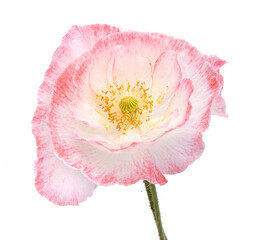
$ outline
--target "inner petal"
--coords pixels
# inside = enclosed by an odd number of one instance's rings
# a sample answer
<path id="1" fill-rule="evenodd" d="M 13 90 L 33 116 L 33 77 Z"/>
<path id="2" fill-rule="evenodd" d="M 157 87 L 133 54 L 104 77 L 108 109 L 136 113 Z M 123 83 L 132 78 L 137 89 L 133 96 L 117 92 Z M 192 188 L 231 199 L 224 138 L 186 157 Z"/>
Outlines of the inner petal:
<path id="1" fill-rule="evenodd" d="M 99 127 L 103 128 L 103 126 L 101 122 L 101 115 L 89 104 L 85 101 L 77 101 L 79 100 L 72 102 L 70 105 L 71 112 L 74 119 L 79 121 L 93 128 L 99 128 Z"/>
<path id="2" fill-rule="evenodd" d="M 178 127 L 183 125 L 187 120 L 191 109 L 191 105 L 189 99 L 193 91 L 193 87 L 190 79 L 184 79 L 180 84 L 175 92 L 173 96 L 170 100 L 167 100 L 167 103 L 163 105 L 167 106 L 166 110 L 159 113 L 164 113 L 158 117 L 157 112 L 153 113 L 156 115 L 150 115 L 151 120 L 148 124 L 147 129 L 151 129 L 146 132 L 142 137 L 151 140 L 153 140 L 169 131 L 170 131 Z"/>
<path id="3" fill-rule="evenodd" d="M 177 56 L 175 52 L 170 50 L 161 54 L 155 63 L 152 79 L 152 86 L 154 98 L 158 101 L 163 100 L 158 98 L 164 98 L 164 93 L 166 93 L 166 98 L 170 98 L 170 97 L 174 92 L 178 86 L 181 80 L 182 76 L 181 70 L 177 60 Z"/>
<path id="4" fill-rule="evenodd" d="M 150 84 L 152 71 L 152 65 L 150 61 L 146 58 L 136 53 L 133 48 L 122 48 L 116 55 L 115 57 L 113 69 L 113 77 L 114 81 L 123 82 L 128 81 L 133 84 L 137 82 L 138 81 L 145 81 L 146 85 Z"/>
<path id="5" fill-rule="evenodd" d="M 108 51 L 96 56 L 94 60 L 92 60 L 88 77 L 88 85 L 91 91 L 96 92 L 94 93 L 99 92 L 99 89 L 107 89 L 109 85 L 109 84 L 113 82 L 112 75 L 113 68 L 114 62 L 114 58 L 111 53 Z"/>

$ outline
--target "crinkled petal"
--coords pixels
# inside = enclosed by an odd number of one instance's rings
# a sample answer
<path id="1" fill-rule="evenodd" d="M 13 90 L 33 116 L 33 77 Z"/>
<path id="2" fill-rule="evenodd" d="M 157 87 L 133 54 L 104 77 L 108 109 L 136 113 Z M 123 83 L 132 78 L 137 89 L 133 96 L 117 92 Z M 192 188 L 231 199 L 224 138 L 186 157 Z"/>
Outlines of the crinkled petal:
<path id="1" fill-rule="evenodd" d="M 153 140 L 165 134 L 170 131 L 183 125 L 189 119 L 191 109 L 191 105 L 189 99 L 193 91 L 193 87 L 190 79 L 184 79 L 180 84 L 175 92 L 173 96 L 170 100 L 167 100 L 169 103 L 165 113 L 161 116 L 159 120 L 152 115 L 150 115 L 150 118 L 153 119 L 150 123 L 151 130 L 142 135 L 148 139 Z M 156 115 L 158 113 L 153 113 Z"/>
<path id="2" fill-rule="evenodd" d="M 159 170 L 164 174 L 172 174 L 179 173 L 185 170 L 189 164 L 190 164 L 195 160 L 200 157 L 204 149 L 204 144 L 202 140 L 202 134 L 194 129 L 189 129 L 181 127 L 172 131 L 165 135 L 161 138 L 156 141 L 148 150 L 154 161 Z"/>
<path id="3" fill-rule="evenodd" d="M 221 97 L 223 96 L 219 95 L 215 97 L 212 103 L 211 108 L 211 114 L 220 116 L 224 117 L 227 117 L 228 116 L 226 112 L 226 107 L 225 100 Z"/>
<path id="4" fill-rule="evenodd" d="M 218 74 L 218 82 L 220 85 L 220 94 L 215 97 L 212 103 L 211 108 L 211 114 L 220 116 L 227 117 L 228 116 L 226 112 L 226 105 L 224 100 L 221 95 L 221 92 L 223 88 L 224 83 L 223 81 L 223 77 L 220 73 L 220 67 L 221 67 L 227 62 L 223 60 L 222 60 L 216 56 L 204 56 L 205 60 L 211 64 L 211 65 Z"/>
<path id="5" fill-rule="evenodd" d="M 33 130 L 38 146 L 38 159 L 35 165 L 36 180 L 35 185 L 40 194 L 41 194 L 56 204 L 61 205 L 76 205 L 91 195 L 96 186 L 77 170 L 72 169 L 64 164 L 62 160 L 58 159 L 54 153 L 49 132 L 48 133 L 47 122 L 53 90 L 53 88 L 58 78 L 69 64 L 85 52 L 89 51 L 100 39 L 114 32 L 119 32 L 119 29 L 106 25 L 91 25 L 87 26 L 73 26 L 69 32 L 64 37 L 61 45 L 55 52 L 51 63 L 45 75 L 44 81 L 39 90 L 38 97 L 38 105 L 32 122 Z"/>
<path id="6" fill-rule="evenodd" d="M 44 82 L 39 89 L 39 104 L 35 113 L 32 124 L 33 124 L 33 133 L 35 136 L 37 143 L 37 153 L 38 159 L 35 164 L 35 175 L 36 173 L 35 185 L 38 192 L 52 202 L 58 205 L 77 205 L 91 196 L 96 186 L 93 182 L 87 179 L 80 171 L 72 169 L 64 164 L 62 160 L 58 159 L 54 153 L 49 132 L 47 128 L 46 117 L 47 110 L 44 99 L 50 96 L 50 90 Z"/>
<path id="7" fill-rule="evenodd" d="M 45 79 L 46 83 L 50 86 L 54 86 L 56 80 L 69 64 L 73 62 L 73 61 L 84 53 L 90 51 L 99 40 L 105 37 L 110 34 L 121 31 L 117 28 L 107 25 L 103 25 L 95 24 L 96 25 L 73 26 L 63 38 L 61 46 L 58 47 L 53 56 L 52 61 L 45 75 Z"/>
<path id="8" fill-rule="evenodd" d="M 219 74 L 212 68 L 210 64 L 206 63 L 204 59 L 199 52 L 194 49 L 190 49 L 182 51 L 178 54 L 178 61 L 181 68 L 183 78 L 187 78 L 191 79 L 194 89 L 195 89 L 192 94 L 190 100 L 192 107 L 191 114 L 189 119 L 186 125 L 192 128 L 197 129 L 202 132 L 208 128 L 210 117 L 210 110 L 213 100 L 218 94 L 220 90 L 220 86 L 218 82 Z"/>
<path id="9" fill-rule="evenodd" d="M 227 62 L 221 59 L 216 56 L 212 55 L 210 56 L 206 56 L 205 54 L 204 59 L 211 64 L 214 69 L 214 70 L 219 71 L 219 69 Z"/>

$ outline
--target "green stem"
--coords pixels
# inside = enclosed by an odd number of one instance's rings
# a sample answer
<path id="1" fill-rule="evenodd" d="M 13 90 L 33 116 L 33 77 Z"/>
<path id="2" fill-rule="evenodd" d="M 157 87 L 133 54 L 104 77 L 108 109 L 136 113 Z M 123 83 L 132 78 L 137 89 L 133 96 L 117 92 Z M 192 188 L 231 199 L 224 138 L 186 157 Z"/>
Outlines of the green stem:
<path id="1" fill-rule="evenodd" d="M 148 197 L 150 204 L 151 209 L 154 217 L 159 234 L 160 240 L 167 240 L 167 238 L 164 231 L 161 220 L 160 210 L 159 207 L 157 194 L 155 184 L 152 184 L 145 180 L 144 181 L 144 182 Z"/>

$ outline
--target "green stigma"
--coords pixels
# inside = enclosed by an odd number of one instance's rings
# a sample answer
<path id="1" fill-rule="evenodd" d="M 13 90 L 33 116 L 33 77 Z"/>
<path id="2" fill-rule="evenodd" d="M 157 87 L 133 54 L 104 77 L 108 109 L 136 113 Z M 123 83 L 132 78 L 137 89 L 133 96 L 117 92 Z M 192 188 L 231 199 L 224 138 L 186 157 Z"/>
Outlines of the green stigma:
<path id="1" fill-rule="evenodd" d="M 123 113 L 127 113 L 125 112 L 132 113 L 136 114 L 138 107 L 138 102 L 135 98 L 131 96 L 127 96 L 127 97 L 122 98 L 119 103 L 119 107 L 122 112 Z"/>

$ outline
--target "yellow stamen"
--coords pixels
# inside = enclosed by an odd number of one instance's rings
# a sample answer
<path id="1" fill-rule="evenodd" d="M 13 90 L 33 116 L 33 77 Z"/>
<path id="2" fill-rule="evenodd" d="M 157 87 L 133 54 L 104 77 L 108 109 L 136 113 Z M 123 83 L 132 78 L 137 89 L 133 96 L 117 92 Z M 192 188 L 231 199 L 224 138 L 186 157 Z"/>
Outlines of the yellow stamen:
<path id="1" fill-rule="evenodd" d="M 119 84 L 116 80 L 114 83 L 109 85 L 108 89 L 102 90 L 96 96 L 98 100 L 98 105 L 99 107 L 97 111 L 103 116 L 103 124 L 107 131 L 113 128 L 113 127 L 123 134 L 125 135 L 128 130 L 136 128 L 145 122 L 150 121 L 150 114 L 154 105 L 161 102 L 164 98 L 165 93 L 162 92 L 155 102 L 149 88 L 144 81 L 136 81 L 135 85 L 128 82 Z"/>

